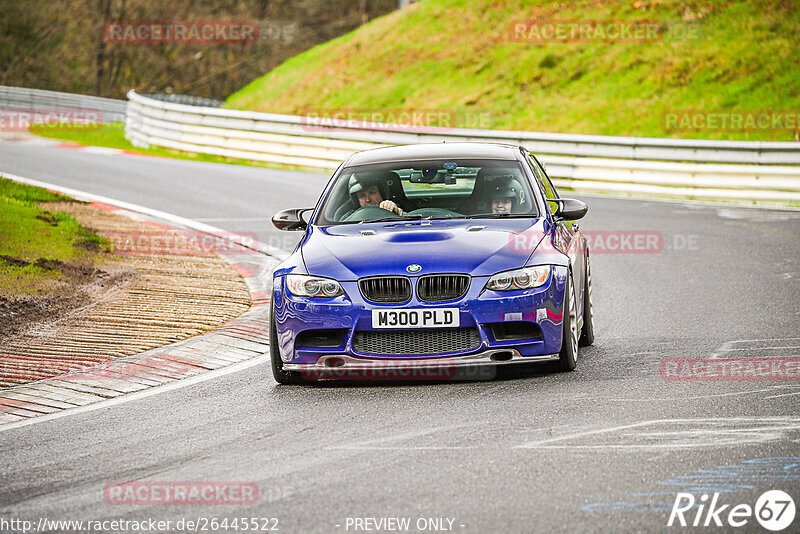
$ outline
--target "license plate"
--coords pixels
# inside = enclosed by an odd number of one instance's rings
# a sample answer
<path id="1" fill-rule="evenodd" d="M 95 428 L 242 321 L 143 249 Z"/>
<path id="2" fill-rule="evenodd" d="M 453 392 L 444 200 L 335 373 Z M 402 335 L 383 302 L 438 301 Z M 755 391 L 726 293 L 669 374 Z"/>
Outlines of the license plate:
<path id="1" fill-rule="evenodd" d="M 428 328 L 459 327 L 459 308 L 432 308 L 430 309 L 380 309 L 372 310 L 372 327 L 376 329 L 385 328 Z"/>

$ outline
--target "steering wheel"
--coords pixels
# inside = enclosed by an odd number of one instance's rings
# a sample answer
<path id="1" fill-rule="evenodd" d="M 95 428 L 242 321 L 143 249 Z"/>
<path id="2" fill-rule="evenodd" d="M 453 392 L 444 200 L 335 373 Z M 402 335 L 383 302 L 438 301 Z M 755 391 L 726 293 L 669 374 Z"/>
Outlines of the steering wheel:
<path id="1" fill-rule="evenodd" d="M 462 214 L 445 208 L 422 208 L 411 211 L 405 215 L 420 215 L 423 217 L 462 217 Z"/>
<path id="2" fill-rule="evenodd" d="M 397 217 L 397 214 L 374 205 L 366 205 L 358 208 L 350 214 L 342 219 L 342 222 L 366 221 L 372 219 L 376 219 L 390 217 Z"/>

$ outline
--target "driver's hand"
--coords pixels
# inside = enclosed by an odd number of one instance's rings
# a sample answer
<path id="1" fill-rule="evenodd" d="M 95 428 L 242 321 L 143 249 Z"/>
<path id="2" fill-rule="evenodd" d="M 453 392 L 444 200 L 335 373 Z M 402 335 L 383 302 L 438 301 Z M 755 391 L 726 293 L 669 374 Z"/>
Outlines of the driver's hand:
<path id="1" fill-rule="evenodd" d="M 403 215 L 402 209 L 394 202 L 390 200 L 383 200 L 379 205 L 379 207 L 387 210 L 397 214 L 398 215 Z"/>

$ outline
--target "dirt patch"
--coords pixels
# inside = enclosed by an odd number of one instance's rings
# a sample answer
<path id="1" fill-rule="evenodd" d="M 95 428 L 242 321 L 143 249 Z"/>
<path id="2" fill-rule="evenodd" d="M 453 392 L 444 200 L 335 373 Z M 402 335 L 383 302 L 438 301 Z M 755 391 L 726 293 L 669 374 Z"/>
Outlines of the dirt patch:
<path id="1" fill-rule="evenodd" d="M 0 295 L 0 347 L 14 338 L 41 326 L 57 322 L 71 313 L 103 298 L 103 294 L 136 278 L 137 274 L 129 270 L 119 270 L 111 272 L 85 266 L 71 266 L 55 260 L 37 260 L 34 264 L 43 268 L 58 269 L 72 275 L 53 288 L 52 292 L 46 295 Z M 18 262 L 10 264 L 23 267 L 32 263 L 12 258 Z M 9 257 L 2 257 L 7 262 Z"/>
<path id="2" fill-rule="evenodd" d="M 26 295 L 0 296 L 0 344 L 33 325 L 53 319 L 71 310 L 89 303 L 89 297 L 85 292 L 77 291 L 69 294 L 55 295 Z"/>
<path id="3" fill-rule="evenodd" d="M 90 264 L 67 263 L 59 260 L 39 258 L 32 264 L 38 267 L 49 270 L 55 270 L 59 271 L 63 274 L 73 278 L 77 281 L 90 281 L 99 278 L 107 277 L 109 273 L 98 268 Z"/>
<path id="4" fill-rule="evenodd" d="M 47 294 L 0 294 L 0 344 L 40 324 L 55 321 L 72 311 L 87 305 L 101 296 L 101 292 L 135 277 L 134 271 L 120 271 L 113 274 L 95 266 L 87 261 L 71 263 L 53 259 L 39 258 L 33 262 L 7 255 L 0 255 L 0 260 L 11 266 L 24 268 L 32 265 L 44 270 L 56 272 L 61 275 L 51 286 Z M 57 221 L 51 212 L 44 212 Z M 36 216 L 44 221 L 47 217 Z"/>
<path id="5" fill-rule="evenodd" d="M 8 264 L 12 266 L 23 268 L 32 265 L 46 270 L 57 271 L 65 275 L 79 279 L 78 281 L 84 281 L 99 278 L 106 277 L 110 274 L 88 263 L 69 263 L 54 259 L 39 258 L 32 262 L 6 255 L 0 255 L 0 258 Z"/>
<path id="6" fill-rule="evenodd" d="M 51 226 L 57 226 L 59 223 L 59 219 L 52 213 L 48 211 L 43 213 L 36 216 L 36 219 L 40 220 L 46 223 Z"/>
<path id="7" fill-rule="evenodd" d="M 96 254 L 101 252 L 102 248 L 95 242 L 91 241 L 81 240 L 74 245 L 81 248 L 88 252 Z M 92 231 L 97 232 L 93 230 L 93 228 Z"/>
<path id="8" fill-rule="evenodd" d="M 31 264 L 30 262 L 17 258 L 10 256 L 4 255 L 0 255 L 0 259 L 1 259 L 7 263 L 12 266 L 19 267 L 23 268 Z"/>

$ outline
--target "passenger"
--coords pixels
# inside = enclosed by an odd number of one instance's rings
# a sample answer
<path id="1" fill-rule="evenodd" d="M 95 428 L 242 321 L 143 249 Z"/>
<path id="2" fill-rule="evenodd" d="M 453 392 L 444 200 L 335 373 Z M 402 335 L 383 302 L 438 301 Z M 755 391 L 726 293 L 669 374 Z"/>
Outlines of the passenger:
<path id="1" fill-rule="evenodd" d="M 513 210 L 518 206 L 520 197 L 520 189 L 509 183 L 503 183 L 496 186 L 491 190 L 489 195 L 491 199 L 491 208 L 493 214 L 513 213 Z"/>

